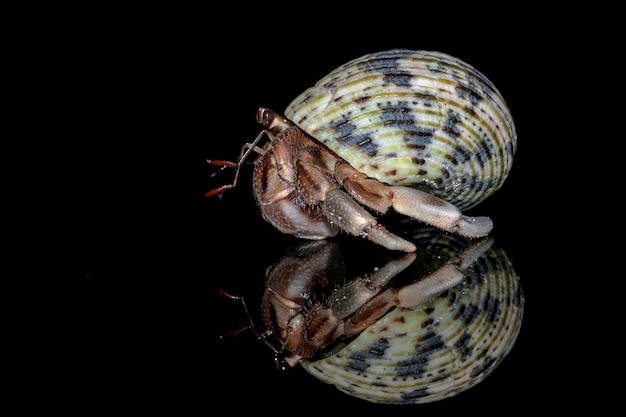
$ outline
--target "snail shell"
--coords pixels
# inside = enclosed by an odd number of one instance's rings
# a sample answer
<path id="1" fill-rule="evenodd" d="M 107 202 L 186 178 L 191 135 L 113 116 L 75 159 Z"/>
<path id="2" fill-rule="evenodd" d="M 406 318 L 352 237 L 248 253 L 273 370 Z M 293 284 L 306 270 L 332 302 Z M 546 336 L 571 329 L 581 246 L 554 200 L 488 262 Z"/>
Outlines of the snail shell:
<path id="1" fill-rule="evenodd" d="M 471 265 L 464 280 L 458 285 L 428 302 L 412 308 L 395 308 L 362 332 L 359 336 L 333 355 L 316 361 L 302 360 L 301 364 L 310 374 L 348 394 L 371 402 L 394 404 L 414 404 L 438 401 L 458 394 L 484 380 L 508 355 L 520 331 L 523 313 L 524 299 L 518 276 L 505 252 L 493 245 Z M 415 237 L 422 251 L 450 257 L 462 247 L 462 237 L 441 233 L 433 236 L 424 234 Z"/>
<path id="2" fill-rule="evenodd" d="M 284 114 L 301 128 L 336 152 L 358 170 L 386 184 L 414 186 L 456 205 L 461 211 L 475 206 L 499 189 L 509 174 L 517 144 L 516 131 L 511 114 L 499 91 L 483 74 L 470 65 L 454 57 L 438 52 L 396 49 L 362 56 L 338 67 L 294 99 L 285 110 Z"/>

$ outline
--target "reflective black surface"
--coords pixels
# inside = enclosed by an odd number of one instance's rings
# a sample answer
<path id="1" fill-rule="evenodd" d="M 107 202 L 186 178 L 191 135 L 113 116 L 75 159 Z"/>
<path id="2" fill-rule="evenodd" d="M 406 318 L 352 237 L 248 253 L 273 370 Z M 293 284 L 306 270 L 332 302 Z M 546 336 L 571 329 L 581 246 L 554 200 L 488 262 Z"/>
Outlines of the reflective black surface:
<path id="1" fill-rule="evenodd" d="M 377 37 L 362 41 L 352 37 L 303 40 L 301 47 L 287 48 L 278 41 L 289 34 L 282 31 L 226 44 L 197 27 L 176 26 L 176 31 L 131 33 L 124 36 L 90 35 L 89 43 L 71 37 L 65 62 L 81 62 L 84 70 L 67 80 L 73 101 L 71 137 L 77 140 L 77 153 L 67 175 L 68 192 L 64 197 L 72 208 L 63 217 L 63 234 L 73 245 L 64 257 L 71 280 L 63 323 L 59 360 L 53 367 L 72 381 L 58 401 L 62 403 L 78 398 L 118 410 L 127 400 L 135 410 L 182 409 L 193 407 L 210 414 L 221 408 L 240 410 L 250 407 L 277 413 L 312 412 L 320 415 L 336 408 L 400 413 L 464 411 L 487 414 L 501 404 L 516 409 L 533 410 L 536 403 L 560 404 L 569 389 L 557 394 L 555 386 L 573 386 L 569 342 L 575 323 L 563 307 L 574 286 L 570 251 L 565 261 L 553 251 L 565 242 L 562 232 L 568 229 L 554 201 L 563 201 L 559 186 L 538 197 L 536 191 L 567 156 L 557 149 L 562 127 L 544 121 L 558 119 L 541 98 L 557 94 L 560 81 L 556 74 L 563 55 L 524 43 L 463 42 L 425 33 Z M 218 198 L 205 199 L 204 192 L 231 178 L 227 171 L 212 179 L 215 168 L 206 164 L 206 158 L 235 159 L 242 145 L 258 135 L 254 112 L 259 104 L 281 110 L 300 92 L 336 66 L 365 53 L 396 47 L 439 50 L 462 58 L 486 74 L 499 89 L 511 109 L 518 131 L 518 150 L 511 174 L 500 191 L 468 214 L 491 216 L 495 225 L 493 236 L 499 248 L 505 251 L 520 277 L 526 301 L 521 332 L 509 355 L 487 379 L 464 393 L 436 403 L 406 406 L 373 405 L 339 392 L 296 367 L 287 372 L 276 371 L 272 352 L 249 331 L 222 340 L 220 336 L 246 324 L 248 319 L 236 301 L 214 295 L 212 288 L 220 288 L 253 299 L 263 288 L 266 267 L 279 259 L 297 240 L 279 233 L 262 220 L 251 195 L 249 169 L 242 169 L 239 186 Z M 343 234 L 335 239 L 353 260 L 363 243 Z M 396 216 L 386 219 L 399 231 Z"/>

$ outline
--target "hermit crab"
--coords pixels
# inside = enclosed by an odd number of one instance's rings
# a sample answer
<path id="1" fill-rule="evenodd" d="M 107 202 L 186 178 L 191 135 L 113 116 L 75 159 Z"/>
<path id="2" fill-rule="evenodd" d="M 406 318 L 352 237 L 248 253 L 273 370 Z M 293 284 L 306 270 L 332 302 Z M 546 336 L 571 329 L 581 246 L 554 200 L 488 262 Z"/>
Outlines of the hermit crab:
<path id="1" fill-rule="evenodd" d="M 206 192 L 209 197 L 236 186 L 240 168 L 252 153 L 259 154 L 254 161 L 253 184 L 254 195 L 264 218 L 282 232 L 306 239 L 322 239 L 334 236 L 341 230 L 367 239 L 388 249 L 412 252 L 417 249 L 413 243 L 391 232 L 375 217 L 391 210 L 443 230 L 471 238 L 484 237 L 492 231 L 493 223 L 489 217 L 469 217 L 461 212 L 476 205 L 499 189 L 509 174 L 517 144 L 517 138 L 512 116 L 499 91 L 481 72 L 457 58 L 438 52 L 396 49 L 363 56 L 338 67 L 301 94 L 288 105 L 283 115 L 263 107 L 258 108 L 257 121 L 264 129 L 252 143 L 244 145 L 238 161 L 208 160 L 211 165 L 236 168 L 234 182 Z"/>
<path id="2" fill-rule="evenodd" d="M 523 312 L 524 298 L 517 274 L 505 253 L 489 237 L 471 240 L 427 227 L 417 232 L 413 237 L 420 250 L 383 260 L 374 255 L 380 266 L 358 277 L 346 277 L 346 270 L 354 270 L 353 265 L 345 266 L 340 246 L 332 241 L 324 240 L 302 244 L 268 268 L 260 309 L 265 331 L 257 330 L 246 302 L 242 300 L 250 318 L 250 327 L 275 353 L 278 365 L 286 370 L 299 364 L 310 374 L 348 394 L 372 402 L 395 404 L 413 404 L 437 401 L 460 393 L 485 379 L 507 356 L 519 333 Z"/>

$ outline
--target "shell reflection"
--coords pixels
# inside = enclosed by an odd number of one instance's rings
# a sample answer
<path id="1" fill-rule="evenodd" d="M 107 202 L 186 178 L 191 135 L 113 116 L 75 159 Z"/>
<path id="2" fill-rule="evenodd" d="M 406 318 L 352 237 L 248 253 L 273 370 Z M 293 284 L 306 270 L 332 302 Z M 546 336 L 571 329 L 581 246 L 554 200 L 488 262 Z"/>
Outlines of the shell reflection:
<path id="1" fill-rule="evenodd" d="M 338 389 L 351 395 L 373 402 L 403 404 L 433 402 L 455 395 L 480 382 L 496 368 L 511 350 L 521 327 L 524 299 L 518 276 L 504 251 L 493 245 L 471 265 L 460 284 L 424 304 L 410 308 L 401 307 L 394 309 L 364 331 L 354 340 L 334 355 L 315 361 L 301 361 L 303 368 L 322 381 L 336 385 Z M 435 236 L 420 235 L 415 238 L 435 258 L 437 253 L 453 255 L 463 244 L 458 237 L 440 233 Z"/>
<path id="2" fill-rule="evenodd" d="M 268 279 L 263 304 L 265 324 L 280 341 L 278 350 L 292 366 L 298 363 L 312 375 L 348 394 L 372 402 L 394 404 L 413 404 L 437 401 L 463 392 L 483 380 L 497 367 L 510 351 L 518 335 L 522 322 L 524 299 L 518 276 L 504 251 L 491 243 L 477 243 L 458 236 L 428 228 L 419 232 L 412 238 L 418 247 L 416 257 L 398 256 L 372 272 L 345 283 L 343 275 L 346 269 L 335 242 L 323 241 L 303 245 L 294 253 L 268 269 Z M 426 300 L 419 294 L 429 294 Z"/>

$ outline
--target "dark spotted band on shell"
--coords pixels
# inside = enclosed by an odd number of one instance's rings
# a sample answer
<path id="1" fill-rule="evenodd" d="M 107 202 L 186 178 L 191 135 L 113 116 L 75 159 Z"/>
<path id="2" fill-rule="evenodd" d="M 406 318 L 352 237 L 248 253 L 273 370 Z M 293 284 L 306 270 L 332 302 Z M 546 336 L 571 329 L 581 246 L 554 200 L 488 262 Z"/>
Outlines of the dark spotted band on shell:
<path id="1" fill-rule="evenodd" d="M 387 184 L 414 186 L 442 198 L 464 210 L 475 206 L 501 187 L 510 172 L 517 144 L 515 127 L 509 110 L 499 91 L 484 75 L 468 64 L 456 58 L 439 52 L 397 49 L 362 56 L 335 69 L 291 102 L 284 114 L 301 128 L 328 146 L 360 171 Z"/>
<path id="2" fill-rule="evenodd" d="M 523 316 L 524 298 L 518 276 L 505 252 L 493 245 L 470 266 L 463 281 L 445 293 L 422 305 L 411 308 L 395 308 L 365 330 L 354 340 L 334 355 L 315 361 L 301 360 L 302 366 L 314 376 L 348 394 L 371 402 L 393 404 L 414 404 L 438 401 L 459 394 L 484 380 L 508 355 L 520 331 Z M 427 230 L 415 236 L 420 253 L 427 252 L 435 259 L 453 256 L 466 244 L 464 239 L 450 234 L 432 233 Z"/>

